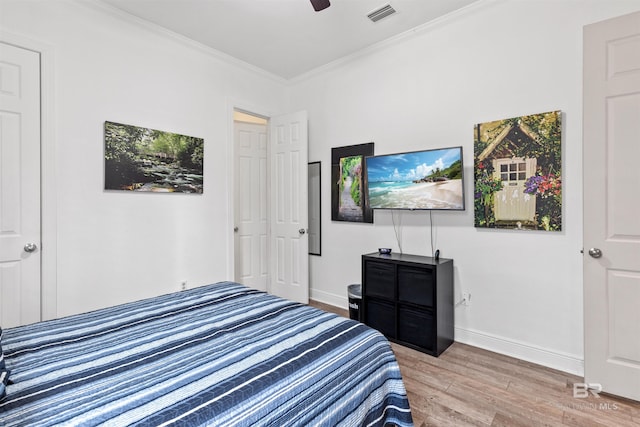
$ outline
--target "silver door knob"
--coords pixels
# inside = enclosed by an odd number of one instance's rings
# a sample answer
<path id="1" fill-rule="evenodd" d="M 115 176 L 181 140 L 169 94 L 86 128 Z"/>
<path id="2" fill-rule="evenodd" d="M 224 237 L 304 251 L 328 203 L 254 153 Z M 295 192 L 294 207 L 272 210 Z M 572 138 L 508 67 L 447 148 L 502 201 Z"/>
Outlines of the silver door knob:
<path id="1" fill-rule="evenodd" d="M 33 252 L 37 249 L 37 245 L 33 243 L 26 243 L 24 247 L 24 251 L 29 253 Z"/>
<path id="2" fill-rule="evenodd" d="M 239 227 L 237 226 L 236 225 L 233 229 L 234 233 L 237 233 L 239 231 Z"/>
<path id="3" fill-rule="evenodd" d="M 591 257 L 595 258 L 599 258 L 602 256 L 602 252 L 600 249 L 596 248 L 590 248 L 588 252 Z"/>
<path id="4" fill-rule="evenodd" d="M 299 228 L 299 233 L 300 235 L 304 235 L 306 232 L 307 231 L 303 228 L 301 228 L 300 230 Z"/>

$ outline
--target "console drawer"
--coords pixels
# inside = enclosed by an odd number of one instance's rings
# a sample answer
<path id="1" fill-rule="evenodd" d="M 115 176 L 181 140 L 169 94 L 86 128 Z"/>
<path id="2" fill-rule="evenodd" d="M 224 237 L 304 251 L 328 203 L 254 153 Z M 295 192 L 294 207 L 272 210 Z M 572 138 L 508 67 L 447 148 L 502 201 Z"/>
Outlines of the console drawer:
<path id="1" fill-rule="evenodd" d="M 432 307 L 434 302 L 433 274 L 433 270 L 428 268 L 417 268 L 406 266 L 398 266 L 398 301 L 409 302 L 429 307 Z"/>
<path id="2" fill-rule="evenodd" d="M 366 303 L 365 315 L 365 319 L 364 323 L 380 332 L 388 337 L 395 338 L 396 334 L 395 315 L 395 308 L 394 304 L 383 301 L 380 301 L 372 299 L 368 299 Z"/>
<path id="3" fill-rule="evenodd" d="M 433 335 L 434 327 L 432 314 L 425 311 L 419 311 L 409 307 L 400 306 L 398 311 L 398 339 L 405 342 L 424 348 L 428 350 L 433 350 Z"/>
<path id="4" fill-rule="evenodd" d="M 393 264 L 380 262 L 368 261 L 365 268 L 365 275 L 364 279 L 366 283 L 365 291 L 367 296 L 373 296 L 391 299 L 395 299 L 395 267 Z"/>

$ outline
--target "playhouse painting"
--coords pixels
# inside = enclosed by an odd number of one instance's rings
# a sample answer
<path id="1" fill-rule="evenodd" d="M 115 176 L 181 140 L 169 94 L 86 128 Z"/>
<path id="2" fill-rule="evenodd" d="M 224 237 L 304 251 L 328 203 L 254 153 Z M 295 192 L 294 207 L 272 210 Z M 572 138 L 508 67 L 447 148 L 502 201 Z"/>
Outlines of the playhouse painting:
<path id="1" fill-rule="evenodd" d="M 474 129 L 474 177 L 475 181 L 474 202 L 475 227 L 533 230 L 558 231 L 562 230 L 562 173 L 561 150 L 561 111 L 543 113 L 477 124 Z"/>

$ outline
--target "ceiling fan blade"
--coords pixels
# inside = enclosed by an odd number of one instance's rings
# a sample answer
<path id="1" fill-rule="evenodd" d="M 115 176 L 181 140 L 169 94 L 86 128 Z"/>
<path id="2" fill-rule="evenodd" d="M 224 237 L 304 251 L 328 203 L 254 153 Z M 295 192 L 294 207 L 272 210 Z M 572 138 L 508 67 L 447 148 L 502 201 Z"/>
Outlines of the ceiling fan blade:
<path id="1" fill-rule="evenodd" d="M 330 5 L 330 1 L 328 0 L 310 0 L 313 7 L 316 12 L 323 10 L 329 7 Z"/>

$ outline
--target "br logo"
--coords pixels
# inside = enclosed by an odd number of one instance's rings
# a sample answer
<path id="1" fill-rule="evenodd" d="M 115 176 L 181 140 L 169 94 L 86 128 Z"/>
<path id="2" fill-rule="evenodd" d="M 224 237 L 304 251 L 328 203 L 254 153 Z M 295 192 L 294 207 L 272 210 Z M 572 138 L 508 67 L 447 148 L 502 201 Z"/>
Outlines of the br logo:
<path id="1" fill-rule="evenodd" d="M 587 398 L 589 395 L 589 393 L 598 398 L 600 398 L 599 393 L 602 392 L 602 385 L 598 383 L 573 383 L 573 398 Z"/>

